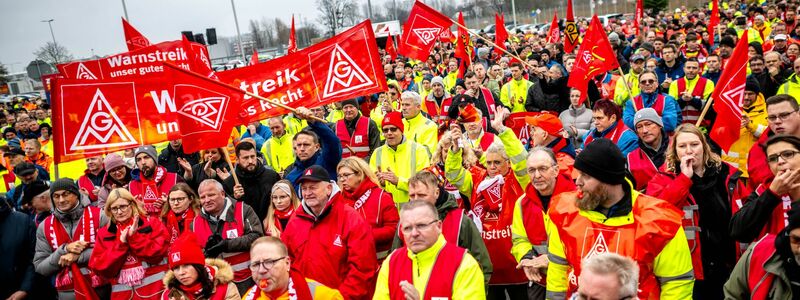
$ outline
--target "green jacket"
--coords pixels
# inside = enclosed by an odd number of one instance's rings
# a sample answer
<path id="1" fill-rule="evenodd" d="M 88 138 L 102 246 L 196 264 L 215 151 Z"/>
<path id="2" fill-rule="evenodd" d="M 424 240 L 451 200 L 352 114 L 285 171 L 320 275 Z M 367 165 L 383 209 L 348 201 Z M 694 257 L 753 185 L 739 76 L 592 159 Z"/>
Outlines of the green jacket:
<path id="1" fill-rule="evenodd" d="M 484 280 L 487 287 L 493 270 L 493 266 L 490 259 L 488 251 L 485 245 L 480 232 L 470 217 L 466 216 L 462 218 L 459 231 L 458 246 L 466 249 L 473 256 L 480 266 L 484 276 Z M 439 215 L 439 219 L 443 220 L 450 211 L 458 207 L 453 195 L 440 188 L 440 195 L 436 207 Z M 402 247 L 403 245 L 397 232 L 392 244 L 391 251 Z"/>
<path id="2" fill-rule="evenodd" d="M 761 241 L 751 244 L 737 263 L 723 289 L 725 299 L 750 299 L 751 295 L 748 282 L 750 264 L 753 248 Z M 776 252 L 764 263 L 764 271 L 775 275 L 772 285 L 769 290 L 769 299 L 793 299 L 791 286 L 782 264 L 781 259 Z"/>

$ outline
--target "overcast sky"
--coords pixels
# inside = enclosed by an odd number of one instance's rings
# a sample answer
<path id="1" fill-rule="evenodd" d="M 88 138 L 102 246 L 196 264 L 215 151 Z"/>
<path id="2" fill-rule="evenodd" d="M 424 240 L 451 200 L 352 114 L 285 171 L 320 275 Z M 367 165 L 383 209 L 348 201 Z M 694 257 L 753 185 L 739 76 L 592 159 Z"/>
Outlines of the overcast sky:
<path id="1" fill-rule="evenodd" d="M 122 27 L 120 19 L 123 15 L 122 0 L 85 0 L 73 1 L 51 0 L 38 0 L 28 1 L 10 0 L 3 2 L 0 11 L 0 62 L 9 67 L 11 72 L 21 72 L 34 57 L 33 52 L 47 42 L 52 40 L 47 23 L 40 20 L 54 19 L 53 29 L 57 42 L 65 46 L 75 58 L 89 57 L 92 53 L 102 56 L 126 51 Z M 152 42 L 180 39 L 180 31 L 205 32 L 206 28 L 216 27 L 218 36 L 235 36 L 235 24 L 229 0 L 127 0 L 126 5 L 131 24 Z M 248 20 L 279 17 L 289 22 L 291 14 L 300 14 L 310 22 L 316 22 L 317 11 L 314 0 L 235 0 L 241 33 L 248 32 Z M 373 0 L 373 5 L 382 4 L 383 0 Z M 358 0 L 359 4 L 367 0 Z"/>

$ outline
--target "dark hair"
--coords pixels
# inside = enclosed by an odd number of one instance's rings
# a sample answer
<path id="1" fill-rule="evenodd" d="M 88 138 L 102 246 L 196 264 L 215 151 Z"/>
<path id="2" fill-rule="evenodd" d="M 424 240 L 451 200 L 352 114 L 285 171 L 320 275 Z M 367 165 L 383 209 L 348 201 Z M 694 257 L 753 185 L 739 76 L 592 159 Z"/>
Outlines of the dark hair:
<path id="1" fill-rule="evenodd" d="M 520 62 L 516 61 L 512 62 L 509 66 L 509 68 L 516 67 L 522 69 L 522 64 Z"/>
<path id="2" fill-rule="evenodd" d="M 688 33 L 686 36 L 686 41 L 697 41 L 697 34 L 693 33 Z M 688 22 L 687 25 L 689 25 Z"/>
<path id="3" fill-rule="evenodd" d="M 662 53 L 663 51 L 663 50 L 668 48 L 672 50 L 677 56 L 678 52 L 678 49 L 674 44 L 670 43 L 666 43 L 662 49 Z"/>
<path id="4" fill-rule="evenodd" d="M 603 99 L 604 100 L 599 100 L 595 102 L 592 111 L 600 111 L 610 118 L 612 115 L 615 116 L 617 121 L 622 120 L 622 113 L 620 107 L 611 101 Z"/>
<path id="5" fill-rule="evenodd" d="M 775 144 L 780 142 L 784 142 L 792 145 L 796 150 L 800 150 L 800 138 L 792 135 L 783 134 L 779 134 L 773 136 L 768 139 L 762 149 L 766 152 L 767 148 Z"/>
<path id="6" fill-rule="evenodd" d="M 756 54 L 749 58 L 748 62 L 757 61 L 765 62 L 764 61 L 764 57 L 762 55 L 758 54 Z"/>
<path id="7" fill-rule="evenodd" d="M 235 153 L 238 158 L 240 156 L 240 152 L 243 151 L 254 150 L 255 148 L 256 147 L 252 144 L 254 143 L 245 142 L 241 142 L 237 144 L 235 148 Z"/>
<path id="8" fill-rule="evenodd" d="M 687 62 L 694 62 L 699 64 L 699 62 L 697 58 L 695 57 L 690 57 L 692 58 L 687 58 L 684 64 Z"/>
<path id="9" fill-rule="evenodd" d="M 214 288 L 213 278 L 210 278 L 209 274 L 204 265 L 196 264 L 190 264 L 196 271 L 198 275 L 197 282 L 200 282 L 202 287 L 201 298 L 208 299 L 212 296 Z M 171 289 L 180 289 L 181 283 L 176 279 L 174 279 L 169 282 L 168 287 Z"/>
<path id="10" fill-rule="evenodd" d="M 473 78 L 476 77 L 476 73 L 472 71 L 468 71 L 464 74 L 464 78 L 466 79 L 469 78 Z"/>
<path id="11" fill-rule="evenodd" d="M 766 103 L 767 107 L 781 103 L 786 102 L 790 103 L 791 106 L 794 111 L 798 111 L 800 107 L 794 97 L 790 95 L 786 94 L 778 94 L 767 98 Z"/>
<path id="12" fill-rule="evenodd" d="M 304 128 L 296 134 L 293 138 L 293 142 L 297 140 L 300 135 L 306 135 L 311 136 L 314 142 L 314 143 L 319 144 L 319 136 L 314 132 L 307 128 Z"/>

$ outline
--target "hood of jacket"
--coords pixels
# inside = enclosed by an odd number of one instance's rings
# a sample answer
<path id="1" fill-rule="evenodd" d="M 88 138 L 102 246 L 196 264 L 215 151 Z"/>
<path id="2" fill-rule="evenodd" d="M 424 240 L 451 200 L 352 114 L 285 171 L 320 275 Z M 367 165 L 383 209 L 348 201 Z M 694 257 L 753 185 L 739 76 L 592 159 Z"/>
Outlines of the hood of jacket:
<path id="1" fill-rule="evenodd" d="M 205 259 L 205 263 L 206 267 L 213 268 L 215 269 L 215 273 L 213 281 L 216 286 L 227 284 L 233 281 L 234 277 L 234 273 L 230 264 L 222 259 Z M 169 284 L 174 281 L 178 281 L 177 280 L 174 273 L 170 268 L 166 273 L 162 281 L 165 288 L 169 290 Z"/>
<path id="2" fill-rule="evenodd" d="M 458 205 L 453 195 L 449 193 L 440 187 L 439 190 L 439 196 L 437 199 L 435 206 L 439 215 L 439 219 L 443 221 L 447 213 L 454 209 L 458 209 Z"/>
<path id="3" fill-rule="evenodd" d="M 333 206 L 337 204 L 337 195 L 339 199 L 344 196 L 341 195 L 341 191 L 335 181 L 329 181 L 332 185 L 332 191 L 323 209 L 319 215 L 315 215 L 312 209 L 307 205 L 305 200 L 302 200 L 301 204 L 302 210 L 299 210 L 295 213 L 300 217 L 312 220 L 316 222 L 320 220 L 326 216 L 331 210 Z"/>

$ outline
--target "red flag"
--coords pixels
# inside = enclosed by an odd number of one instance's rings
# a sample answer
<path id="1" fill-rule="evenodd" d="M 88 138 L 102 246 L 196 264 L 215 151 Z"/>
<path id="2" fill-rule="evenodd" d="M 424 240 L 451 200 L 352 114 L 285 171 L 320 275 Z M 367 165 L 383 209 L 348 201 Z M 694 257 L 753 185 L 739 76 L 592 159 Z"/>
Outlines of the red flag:
<path id="1" fill-rule="evenodd" d="M 216 73 L 221 81 L 260 96 L 267 97 L 291 107 L 315 107 L 346 99 L 388 90 L 371 23 L 367 20 L 329 39 L 285 56 L 255 65 Z M 242 108 L 247 114 L 245 122 L 249 122 L 286 114 L 287 110 L 245 95 L 245 102 Z"/>
<path id="2" fill-rule="evenodd" d="M 711 98 L 713 102 L 713 107 L 717 115 L 710 133 L 711 139 L 718 143 L 722 149 L 726 152 L 730 150 L 731 145 L 739 139 L 742 115 L 743 115 L 742 104 L 746 80 L 746 76 L 748 57 L 748 32 L 745 30 L 730 58 L 720 77 L 719 84 L 715 88 Z"/>
<path id="3" fill-rule="evenodd" d="M 567 53 L 572 53 L 577 43 L 579 35 L 577 25 L 575 22 L 573 13 L 572 0 L 567 0 L 567 12 L 565 29 L 564 50 Z"/>
<path id="4" fill-rule="evenodd" d="M 710 38 L 709 39 L 709 43 L 712 44 L 714 43 L 714 39 L 716 28 L 720 24 L 719 1 L 717 0 L 712 0 L 712 9 L 707 29 L 709 33 Z"/>
<path id="5" fill-rule="evenodd" d="M 250 65 L 254 65 L 259 63 L 259 59 L 257 49 L 254 48 L 253 50 L 253 54 L 251 55 L 250 64 Z"/>
<path id="6" fill-rule="evenodd" d="M 459 26 L 455 52 L 455 57 L 460 59 L 459 68 L 458 78 L 462 78 L 465 73 L 467 68 L 471 65 L 472 53 L 472 47 L 471 38 L 468 31 L 464 28 L 466 27 L 464 22 L 462 13 L 459 11 L 458 22 L 461 26 Z"/>
<path id="7" fill-rule="evenodd" d="M 585 33 L 584 40 L 579 50 L 572 72 L 569 77 L 567 85 L 575 88 L 581 91 L 581 103 L 586 97 L 587 83 L 593 78 L 598 75 L 620 67 L 615 54 L 609 42 L 605 31 L 596 15 L 592 19 L 589 28 Z"/>
<path id="8" fill-rule="evenodd" d="M 395 48 L 393 39 L 391 34 L 389 34 L 385 45 L 385 50 L 388 55 L 390 55 L 392 61 L 395 61 L 397 57 L 397 52 Z"/>
<path id="9" fill-rule="evenodd" d="M 640 34 L 640 25 L 644 14 L 643 11 L 643 0 L 637 0 L 636 5 L 633 22 L 633 24 L 635 28 L 635 32 L 637 36 Z"/>
<path id="10" fill-rule="evenodd" d="M 129 51 L 133 51 L 150 46 L 151 44 L 147 38 L 146 38 L 123 18 L 122 17 L 122 21 L 126 43 Z"/>
<path id="11" fill-rule="evenodd" d="M 550 44 L 558 43 L 560 38 L 560 31 L 559 29 L 557 13 L 554 13 L 553 19 L 548 33 L 547 39 L 547 43 Z"/>
<path id="12" fill-rule="evenodd" d="M 411 10 L 407 21 L 405 22 L 399 48 L 399 54 L 411 58 L 423 61 L 427 59 L 435 42 L 441 35 L 443 31 L 448 31 L 454 22 L 446 16 L 417 0 Z"/>
<path id="13" fill-rule="evenodd" d="M 91 285 L 91 280 L 87 280 L 87 279 L 81 272 L 79 268 L 75 262 L 70 265 L 71 274 L 72 273 L 74 281 L 74 285 L 75 299 L 80 300 L 99 300 L 98 296 Z"/>
<path id="14" fill-rule="evenodd" d="M 289 38 L 289 42 L 287 52 L 289 54 L 295 53 L 297 50 L 296 38 L 295 27 L 294 17 L 292 14 L 291 29 Z"/>
<path id="15" fill-rule="evenodd" d="M 509 36 L 509 34 L 504 24 L 504 15 L 495 14 L 495 43 L 498 47 L 502 49 L 506 49 L 505 43 Z"/>

